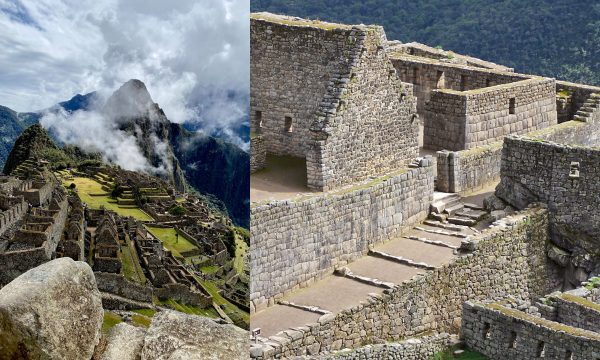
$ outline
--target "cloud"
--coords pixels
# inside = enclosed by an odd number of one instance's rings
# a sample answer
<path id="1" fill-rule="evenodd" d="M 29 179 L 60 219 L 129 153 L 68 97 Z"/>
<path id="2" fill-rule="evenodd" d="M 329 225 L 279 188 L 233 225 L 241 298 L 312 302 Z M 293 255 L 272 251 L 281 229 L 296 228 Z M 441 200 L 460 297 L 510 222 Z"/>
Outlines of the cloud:
<path id="1" fill-rule="evenodd" d="M 238 131 L 247 120 L 249 92 L 249 0 L 179 0 L 175 1 L 149 0 L 0 0 L 0 48 L 0 97 L 2 104 L 18 111 L 31 111 L 47 108 L 76 94 L 94 91 L 109 93 L 131 78 L 137 78 L 144 82 L 153 98 L 163 109 L 171 122 L 190 123 L 210 134 L 218 133 L 238 144 L 243 144 Z"/>
<path id="2" fill-rule="evenodd" d="M 45 113 L 40 122 L 43 127 L 49 129 L 63 142 L 74 145 L 88 152 L 102 154 L 104 161 L 116 164 L 127 170 L 145 172 L 155 174 L 165 174 L 165 168 L 154 167 L 150 164 L 138 146 L 134 135 L 118 130 L 114 121 L 97 111 L 77 111 L 71 114 L 59 108 L 59 110 Z"/>

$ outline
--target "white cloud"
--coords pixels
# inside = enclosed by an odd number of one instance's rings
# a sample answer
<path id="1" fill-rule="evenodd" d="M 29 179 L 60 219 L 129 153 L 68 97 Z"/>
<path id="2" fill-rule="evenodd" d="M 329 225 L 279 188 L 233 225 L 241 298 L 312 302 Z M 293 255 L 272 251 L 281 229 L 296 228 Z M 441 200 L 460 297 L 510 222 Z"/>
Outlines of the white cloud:
<path id="1" fill-rule="evenodd" d="M 137 144 L 135 136 L 118 130 L 114 121 L 110 120 L 97 111 L 79 111 L 69 114 L 62 109 L 54 112 L 48 112 L 41 120 L 42 126 L 52 130 L 63 142 L 75 145 L 89 152 L 101 153 L 105 161 L 116 164 L 127 170 L 144 172 L 156 174 L 164 174 L 164 168 L 154 168 L 144 156 Z"/>
<path id="2" fill-rule="evenodd" d="M 216 131 L 229 135 L 233 141 L 239 144 L 235 131 L 247 118 L 247 103 L 249 95 L 249 0 L 180 0 L 174 1 L 152 0 L 0 0 L 0 61 L 0 104 L 21 111 L 39 110 L 68 99 L 77 93 L 85 93 L 97 90 L 109 93 L 131 78 L 137 78 L 144 82 L 153 98 L 163 109 L 170 121 L 198 123 L 208 134 Z"/>

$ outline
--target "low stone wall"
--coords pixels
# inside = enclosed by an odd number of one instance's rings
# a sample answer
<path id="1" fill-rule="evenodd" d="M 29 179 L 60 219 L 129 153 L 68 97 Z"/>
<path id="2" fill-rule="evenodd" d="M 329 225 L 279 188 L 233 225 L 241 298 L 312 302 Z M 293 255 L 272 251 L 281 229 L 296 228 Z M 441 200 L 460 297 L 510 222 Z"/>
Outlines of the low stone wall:
<path id="1" fill-rule="evenodd" d="M 540 129 L 557 124 L 555 85 L 555 79 L 537 78 L 532 78 L 525 80 L 468 91 L 459 91 L 443 89 L 436 89 L 431 92 L 430 101 L 426 104 L 424 112 L 424 148 L 436 150 L 448 150 L 459 151 L 493 143 L 510 134 L 521 134 Z"/>
<path id="2" fill-rule="evenodd" d="M 583 329 L 600 333 L 600 305 L 583 298 L 566 293 L 555 296 L 551 296 L 550 299 L 556 309 L 556 321 L 565 325 Z"/>
<path id="3" fill-rule="evenodd" d="M 437 151 L 437 173 L 436 190 L 444 192 L 465 193 L 480 189 L 499 180 L 502 154 L 503 140 L 498 142 L 468 150 L 458 151 Z M 600 121 L 591 121 L 586 123 L 578 121 L 570 121 L 528 133 L 526 136 L 561 143 L 595 146 L 600 143 Z"/>
<path id="4" fill-rule="evenodd" d="M 297 200 L 277 201 L 266 204 L 255 204 L 251 210 L 251 310 L 260 310 L 285 293 L 306 285 L 332 271 L 335 266 L 344 264 L 366 253 L 369 245 L 387 240 L 404 229 L 424 219 L 428 212 L 433 193 L 433 169 L 431 157 L 421 160 L 421 167 L 398 172 L 392 175 L 349 188 Z"/>
<path id="5" fill-rule="evenodd" d="M 451 263 L 385 291 L 381 295 L 372 297 L 359 305 L 336 314 L 323 315 L 316 323 L 278 333 L 276 339 L 255 350 L 255 358 L 266 359 L 308 354 L 358 347 L 362 344 L 380 341 L 393 341 L 431 331 L 458 333 L 461 324 L 462 306 L 465 300 L 482 301 L 486 299 L 498 300 L 510 296 L 525 299 L 536 299 L 560 286 L 559 268 L 546 257 L 546 244 L 549 240 L 548 229 L 548 211 L 543 208 L 531 208 L 507 218 L 495 226 L 472 238 L 475 248 L 474 252 L 460 257 Z"/>
<path id="6" fill-rule="evenodd" d="M 530 360 L 542 358 L 557 359 L 597 359 L 600 352 L 600 334 L 571 327 L 530 315 L 514 309 L 507 309 L 499 305 L 484 305 L 465 302 L 463 310 L 463 323 L 462 332 L 465 343 L 470 348 L 481 353 L 491 360 L 503 360 L 507 359 L 522 360 Z"/>
<path id="7" fill-rule="evenodd" d="M 551 216 L 551 228 L 554 242 L 562 248 L 572 251 L 582 249 L 588 253 L 596 253 L 600 247 L 600 242 L 596 239 L 600 238 L 600 198 L 591 194 L 597 194 L 600 190 L 598 179 L 600 178 L 600 152 L 597 148 L 565 145 L 542 140 L 536 137 L 506 137 L 504 143 L 500 183 L 495 194 L 516 208 L 522 208 L 533 202 L 543 202 L 548 204 Z"/>
<path id="8" fill-rule="evenodd" d="M 498 181 L 500 177 L 500 167 L 502 155 L 502 141 L 497 143 L 468 150 L 454 152 L 450 151 L 437 151 L 437 173 L 436 190 L 444 192 L 457 193 L 463 193 L 477 190 L 494 183 Z"/>
<path id="9" fill-rule="evenodd" d="M 154 292 L 160 300 L 164 300 L 171 299 L 188 305 L 205 308 L 212 304 L 212 298 L 202 293 L 190 290 L 190 287 L 182 284 L 168 284 L 160 288 L 156 288 Z"/>
<path id="10" fill-rule="evenodd" d="M 266 145 L 262 136 L 258 135 L 251 137 L 250 158 L 250 172 L 253 173 L 259 170 L 264 168 L 266 165 L 266 153 L 267 155 Z"/>
<path id="11" fill-rule="evenodd" d="M 429 360 L 437 353 L 446 350 L 449 345 L 450 339 L 450 335 L 445 333 L 410 339 L 397 343 L 392 343 L 369 345 L 353 350 L 344 350 L 336 353 L 309 357 L 303 356 L 294 358 L 294 360 L 303 360 L 307 359 L 316 360 L 356 360 L 360 359 L 379 360 L 386 360 L 390 359 L 401 360 Z"/>
<path id="12" fill-rule="evenodd" d="M 572 83 L 564 81 L 556 81 L 556 90 L 557 94 L 564 93 L 568 94 L 568 98 L 566 100 L 566 107 L 559 112 L 558 117 L 558 122 L 561 123 L 572 120 L 577 112 L 589 98 L 592 93 L 600 93 L 600 87 L 591 86 L 587 85 Z"/>
<path id="13" fill-rule="evenodd" d="M 100 291 L 109 293 L 137 301 L 148 302 L 152 303 L 152 288 L 134 283 L 128 280 L 121 274 L 98 272 L 94 272 L 97 284 Z"/>

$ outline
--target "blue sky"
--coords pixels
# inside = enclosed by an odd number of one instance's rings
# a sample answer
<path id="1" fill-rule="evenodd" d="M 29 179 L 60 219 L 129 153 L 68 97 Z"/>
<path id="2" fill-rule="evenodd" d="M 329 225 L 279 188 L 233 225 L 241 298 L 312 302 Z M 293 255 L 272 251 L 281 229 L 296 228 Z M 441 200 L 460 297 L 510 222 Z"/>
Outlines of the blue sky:
<path id="1" fill-rule="evenodd" d="M 170 121 L 192 123 L 209 133 L 217 131 L 239 145 L 243 145 L 235 132 L 247 118 L 249 91 L 249 0 L 178 0 L 174 1 L 154 0 L 36 0 L 0 0 L 0 84 L 0 104 L 21 112 L 43 109 L 70 98 L 75 94 L 95 91 L 110 93 L 132 77 L 144 81 L 153 98 L 163 108 Z"/>

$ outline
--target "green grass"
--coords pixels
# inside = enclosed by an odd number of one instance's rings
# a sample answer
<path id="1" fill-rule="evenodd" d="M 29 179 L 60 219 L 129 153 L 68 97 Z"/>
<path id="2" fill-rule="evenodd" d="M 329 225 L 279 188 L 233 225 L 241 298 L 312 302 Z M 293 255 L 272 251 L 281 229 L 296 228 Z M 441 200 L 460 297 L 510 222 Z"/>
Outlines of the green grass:
<path id="1" fill-rule="evenodd" d="M 107 333 L 111 328 L 120 323 L 124 320 L 118 315 L 111 312 L 105 311 L 104 314 L 104 318 L 102 326 L 102 331 L 103 333 Z"/>
<path id="2" fill-rule="evenodd" d="M 131 216 L 141 221 L 152 221 L 153 219 L 137 207 L 126 207 L 128 208 L 118 206 L 115 199 L 111 198 L 109 193 L 102 189 L 102 185 L 94 179 L 83 177 L 75 177 L 70 180 L 63 179 L 62 182 L 64 186 L 68 187 L 71 183 L 75 183 L 79 196 L 83 202 L 87 204 L 92 209 L 99 209 L 102 207 L 113 211 L 122 216 Z"/>
<path id="3" fill-rule="evenodd" d="M 452 347 L 447 350 L 442 352 L 436 353 L 430 360 L 482 360 L 489 360 L 481 354 L 468 349 L 464 349 L 464 353 L 460 355 L 453 355 L 454 351 L 458 349 L 457 347 Z"/>
<path id="4" fill-rule="evenodd" d="M 235 257 L 233 265 L 238 274 L 244 274 L 244 259 L 246 254 L 248 250 L 248 245 L 244 241 L 242 237 L 236 233 L 235 238 Z"/>
<path id="5" fill-rule="evenodd" d="M 205 266 L 200 269 L 204 274 L 208 274 L 208 275 L 216 273 L 219 269 L 219 268 L 220 267 L 212 265 L 214 266 Z"/>
<path id="6" fill-rule="evenodd" d="M 219 306 L 221 305 L 225 305 L 224 312 L 233 320 L 234 318 L 238 318 L 242 319 L 245 323 L 250 324 L 250 317 L 248 313 L 240 309 L 235 305 L 231 303 L 221 296 L 219 292 L 217 285 L 209 281 L 204 281 L 195 276 L 196 279 L 201 285 L 213 298 L 213 302 Z"/>
<path id="7" fill-rule="evenodd" d="M 151 325 L 152 318 L 137 314 L 132 316 L 131 320 L 133 325 L 140 327 L 147 328 Z"/>
<path id="8" fill-rule="evenodd" d="M 157 302 L 158 304 L 163 306 L 168 307 L 177 311 L 188 314 L 197 315 L 213 318 L 220 318 L 217 312 L 214 308 L 210 307 L 205 309 L 184 304 L 175 301 L 171 299 Z"/>
<path id="9" fill-rule="evenodd" d="M 156 310 L 152 309 L 134 309 L 136 310 L 131 310 L 134 312 L 144 316 L 152 318 L 156 313 Z"/>
<path id="10" fill-rule="evenodd" d="M 166 248 L 172 252 L 174 256 L 181 258 L 183 257 L 180 253 L 195 250 L 198 248 L 190 242 L 184 237 L 180 235 L 177 240 L 176 234 L 178 234 L 174 228 L 160 228 L 156 227 L 146 226 L 149 232 L 156 237 L 163 243 Z"/>
<path id="11" fill-rule="evenodd" d="M 135 282 L 142 284 L 146 284 L 146 279 L 143 273 L 143 271 L 136 256 L 132 252 L 130 245 L 129 239 L 127 239 L 127 245 L 121 247 L 122 271 L 123 275 L 128 279 Z"/>

